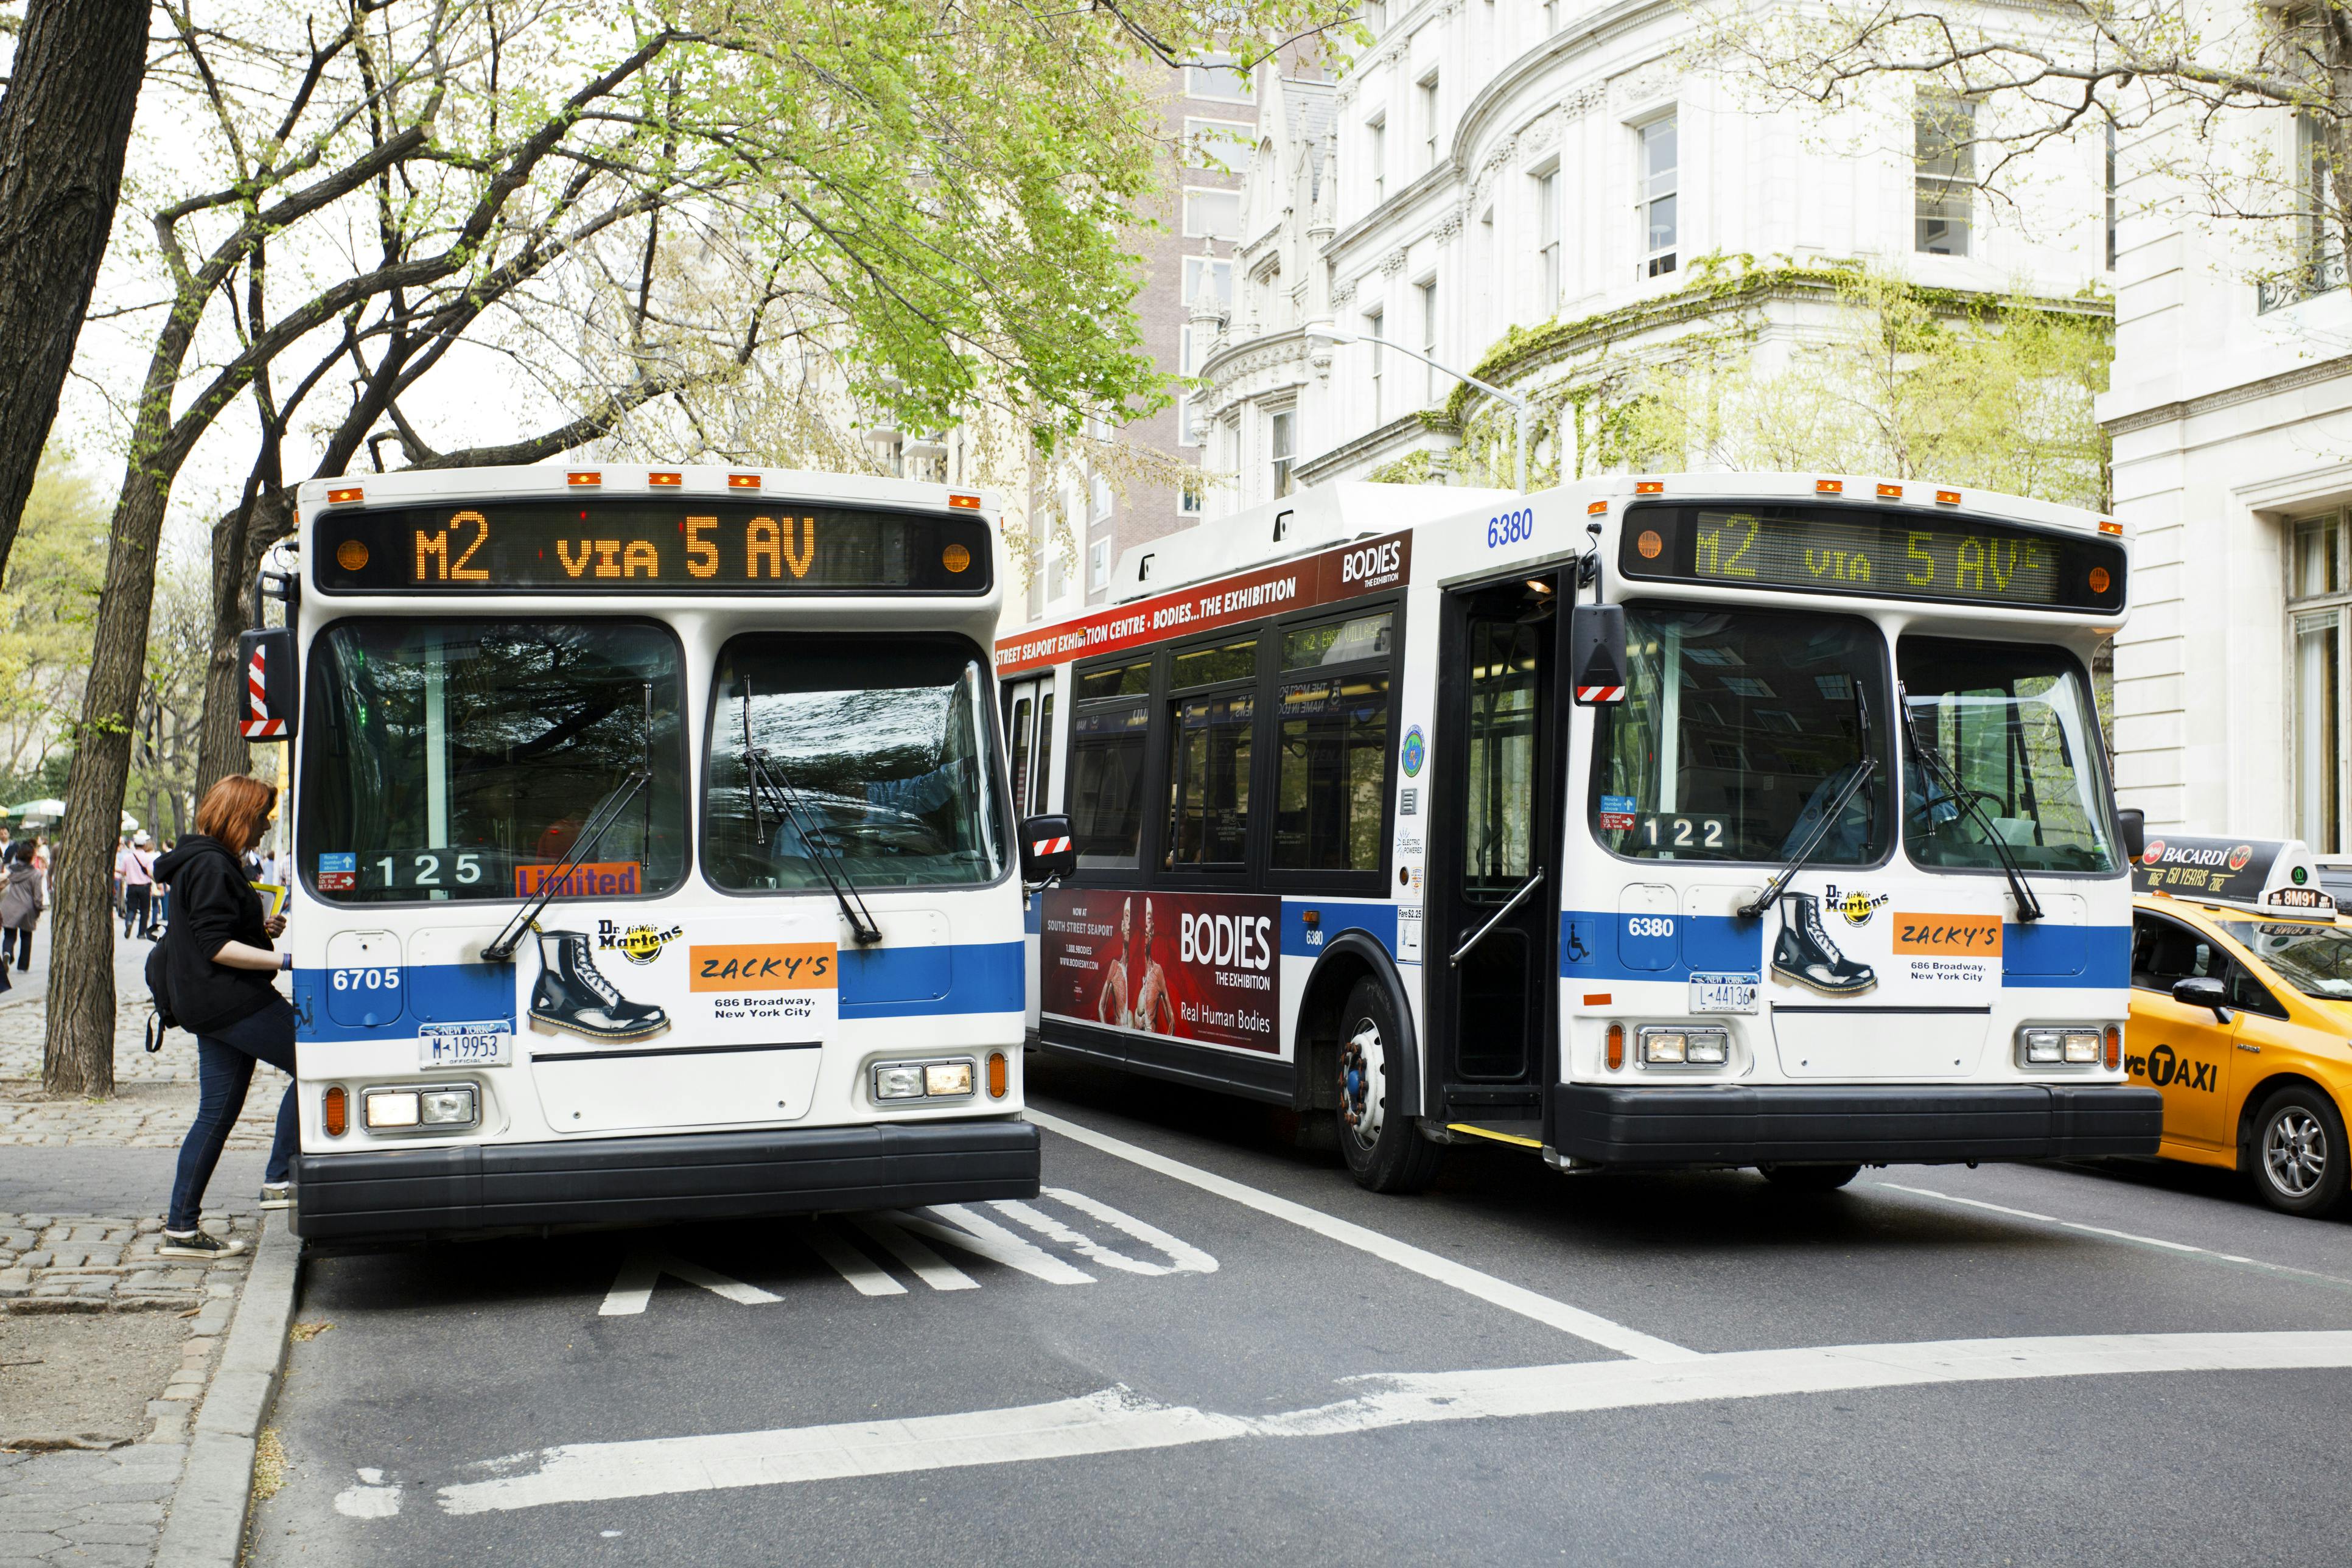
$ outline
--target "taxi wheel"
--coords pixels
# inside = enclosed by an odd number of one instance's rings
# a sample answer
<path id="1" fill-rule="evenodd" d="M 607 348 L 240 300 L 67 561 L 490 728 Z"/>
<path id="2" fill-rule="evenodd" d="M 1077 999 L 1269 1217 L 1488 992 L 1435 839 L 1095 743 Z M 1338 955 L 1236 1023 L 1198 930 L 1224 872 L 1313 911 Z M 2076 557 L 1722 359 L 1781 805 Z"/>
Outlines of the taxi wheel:
<path id="1" fill-rule="evenodd" d="M 2352 1164 L 2342 1118 L 2326 1095 L 2308 1087 L 2289 1085 L 2269 1096 L 2252 1123 L 2246 1153 L 2247 1172 L 2263 1200 L 2276 1210 L 2300 1215 L 2321 1215 L 2342 1200 Z"/>
<path id="2" fill-rule="evenodd" d="M 1357 981 L 1343 1009 L 1339 1054 L 1339 1101 L 1336 1114 L 1340 1149 L 1355 1181 L 1370 1190 L 1395 1194 L 1426 1190 L 1438 1174 L 1443 1151 L 1421 1134 L 1412 1119 L 1396 1111 L 1402 1099 L 1392 1044 L 1402 1037 L 1384 989 L 1369 977 Z"/>
<path id="3" fill-rule="evenodd" d="M 1802 1193 L 1826 1193 L 1844 1187 L 1857 1176 L 1861 1168 L 1859 1163 L 1845 1164 L 1765 1165 L 1759 1167 L 1760 1173 L 1773 1185 L 1786 1191 Z"/>

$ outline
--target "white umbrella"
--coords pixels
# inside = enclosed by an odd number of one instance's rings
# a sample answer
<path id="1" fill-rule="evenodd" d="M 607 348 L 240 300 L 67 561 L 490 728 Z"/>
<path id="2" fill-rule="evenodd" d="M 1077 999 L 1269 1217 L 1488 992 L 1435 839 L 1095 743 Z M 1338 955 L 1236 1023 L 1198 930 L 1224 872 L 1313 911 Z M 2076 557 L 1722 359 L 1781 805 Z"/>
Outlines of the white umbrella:
<path id="1" fill-rule="evenodd" d="M 21 818 L 43 817 L 53 818 L 63 816 L 67 804 L 60 799 L 44 798 L 23 803 L 9 808 L 9 813 Z"/>
<path id="2" fill-rule="evenodd" d="M 121 830 L 124 835 L 137 831 L 140 826 L 139 821 L 126 811 L 121 815 Z"/>

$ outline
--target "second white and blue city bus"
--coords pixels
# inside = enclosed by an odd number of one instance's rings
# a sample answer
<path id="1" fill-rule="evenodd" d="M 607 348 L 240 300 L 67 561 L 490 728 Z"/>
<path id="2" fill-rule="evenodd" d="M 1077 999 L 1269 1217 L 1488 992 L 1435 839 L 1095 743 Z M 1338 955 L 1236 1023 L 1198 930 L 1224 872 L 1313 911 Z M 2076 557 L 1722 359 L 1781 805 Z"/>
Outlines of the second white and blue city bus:
<path id="1" fill-rule="evenodd" d="M 307 483 L 300 491 L 299 569 L 276 577 L 289 625 L 247 637 L 256 738 L 294 734 L 290 912 L 301 1133 L 294 1225 L 310 1240 L 856 1209 L 1034 1194 L 1039 1180 L 1038 1132 L 1022 1118 L 1022 872 L 986 651 L 999 612 L 993 507 L 983 496 L 875 478 L 611 464 L 387 475 Z"/>
<path id="2" fill-rule="evenodd" d="M 1071 816 L 1078 870 L 1032 902 L 1032 1025 L 1042 1049 L 1329 1115 L 1358 1180 L 1391 1192 L 1428 1183 L 1444 1144 L 1475 1140 L 1524 1148 L 1562 1171 L 1751 1167 L 1797 1189 L 1842 1185 L 1864 1164 L 2032 1160 L 2151 1152 L 2161 1107 L 2124 1076 L 2131 889 L 2090 678 L 2094 650 L 2123 623 L 2130 593 L 2127 542 L 2112 520 L 2030 500 L 1859 476 L 1722 475 L 1599 479 L 1529 497 L 1456 496 L 1358 486 L 1308 492 L 1129 552 L 1107 609 L 998 640 L 1007 710 L 1030 758 L 1015 784 Z"/>

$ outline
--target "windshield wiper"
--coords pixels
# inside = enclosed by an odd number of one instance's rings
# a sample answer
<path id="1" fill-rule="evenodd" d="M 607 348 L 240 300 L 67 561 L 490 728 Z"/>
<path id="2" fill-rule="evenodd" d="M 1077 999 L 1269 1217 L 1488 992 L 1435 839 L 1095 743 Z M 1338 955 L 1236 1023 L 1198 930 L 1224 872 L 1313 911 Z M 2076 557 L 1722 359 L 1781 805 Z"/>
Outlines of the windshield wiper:
<path id="1" fill-rule="evenodd" d="M 543 880 L 538 892 L 523 906 L 494 942 L 481 950 L 484 961 L 495 963 L 509 963 L 520 940 L 558 890 L 566 886 L 572 872 L 583 862 L 637 794 L 652 783 L 651 734 L 653 721 L 651 684 L 643 682 L 644 723 L 640 764 L 600 801 L 567 855 Z"/>
<path id="2" fill-rule="evenodd" d="M 2000 862 L 2018 907 L 2018 919 L 2021 924 L 2043 918 L 2043 910 L 2024 878 L 2021 868 L 1990 816 L 1984 810 L 1976 793 L 1963 791 L 1940 752 L 1923 743 L 1917 735 L 1906 685 L 1898 681 L 1895 692 L 1902 717 L 1901 726 L 1909 752 L 1919 765 L 1945 793 L 1956 810 L 1970 814 Z"/>
<path id="3" fill-rule="evenodd" d="M 1858 678 L 1853 682 L 1860 756 L 1854 771 L 1831 802 L 1794 855 L 1757 897 L 1736 912 L 1740 919 L 1756 920 L 1778 902 L 1792 876 L 1811 858 L 1859 790 L 1874 776 L 1879 764 L 1865 693 Z"/>
<path id="4" fill-rule="evenodd" d="M 827 882 L 860 947 L 881 942 L 883 937 L 837 847 L 810 827 L 815 812 L 792 785 L 769 769 L 763 754 L 751 744 L 751 686 L 748 678 L 740 681 L 744 738 L 742 755 L 752 811 L 755 838 L 764 837 L 760 810 L 764 794 L 780 823 L 788 819 L 809 851 L 809 858 Z"/>

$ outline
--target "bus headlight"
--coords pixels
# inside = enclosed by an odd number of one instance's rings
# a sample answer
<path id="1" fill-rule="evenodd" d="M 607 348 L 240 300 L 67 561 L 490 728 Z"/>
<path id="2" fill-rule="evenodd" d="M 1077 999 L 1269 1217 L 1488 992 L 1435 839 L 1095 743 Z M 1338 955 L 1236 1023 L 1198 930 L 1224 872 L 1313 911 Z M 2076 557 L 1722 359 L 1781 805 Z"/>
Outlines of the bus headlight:
<path id="1" fill-rule="evenodd" d="M 975 1094 L 976 1063 L 971 1058 L 875 1063 L 870 1079 L 874 1100 L 880 1101 L 898 1101 L 931 1099 L 970 1099 Z"/>
<path id="2" fill-rule="evenodd" d="M 438 1085 L 418 1089 L 389 1088 L 365 1089 L 361 1096 L 363 1124 L 372 1131 L 402 1131 L 432 1128 L 456 1128 L 474 1125 L 479 1121 L 478 1091 L 473 1085 Z"/>
<path id="3" fill-rule="evenodd" d="M 1639 1060 L 1645 1066 L 1713 1067 L 1725 1065 L 1728 1058 L 1727 1031 L 1720 1028 L 1676 1026 L 1644 1026 L 1638 1031 Z"/>
<path id="4" fill-rule="evenodd" d="M 455 1125 L 470 1124 L 478 1120 L 475 1089 L 468 1085 L 422 1090 L 419 1094 L 421 1122 L 425 1125 Z"/>
<path id="5" fill-rule="evenodd" d="M 2100 1061 L 2104 1042 L 2099 1029 L 2088 1026 L 2037 1026 L 2021 1029 L 2019 1036 L 2019 1060 L 2024 1066 L 2095 1066 Z"/>

